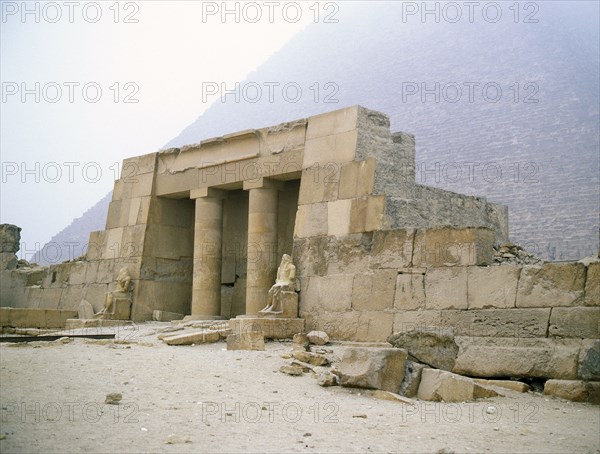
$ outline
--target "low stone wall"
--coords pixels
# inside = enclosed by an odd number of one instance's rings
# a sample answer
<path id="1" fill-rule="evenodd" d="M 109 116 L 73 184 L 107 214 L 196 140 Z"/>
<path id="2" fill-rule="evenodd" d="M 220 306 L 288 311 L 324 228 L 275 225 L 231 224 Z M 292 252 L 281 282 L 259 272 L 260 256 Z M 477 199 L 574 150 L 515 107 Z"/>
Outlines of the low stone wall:
<path id="1" fill-rule="evenodd" d="M 67 318 L 68 319 L 77 317 L 77 311 L 68 310 L 46 309 L 36 309 L 18 308 L 2 307 L 0 310 L 0 327 L 25 328 L 59 329 L 65 327 Z"/>
<path id="2" fill-rule="evenodd" d="M 451 327 L 456 336 L 514 338 L 559 338 L 600 339 L 600 261 L 587 264 L 577 262 L 547 263 L 539 265 L 492 265 L 490 252 L 486 250 L 485 242 L 477 242 L 486 229 L 454 230 L 434 229 L 419 231 L 393 230 L 343 237 L 322 237 L 296 241 L 294 254 L 297 258 L 299 279 L 301 283 L 300 315 L 306 319 L 307 329 L 322 329 L 334 338 L 361 341 L 385 341 L 390 334 L 415 329 L 445 329 Z M 470 252 L 452 255 L 452 246 L 456 250 Z M 412 245 L 409 253 L 406 249 L 406 244 Z"/>

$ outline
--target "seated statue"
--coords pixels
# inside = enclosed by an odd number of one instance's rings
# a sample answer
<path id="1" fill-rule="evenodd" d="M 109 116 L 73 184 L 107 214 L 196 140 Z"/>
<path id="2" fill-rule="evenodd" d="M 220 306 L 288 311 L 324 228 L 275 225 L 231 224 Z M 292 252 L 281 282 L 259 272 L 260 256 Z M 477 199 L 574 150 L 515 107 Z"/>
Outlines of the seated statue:
<path id="1" fill-rule="evenodd" d="M 113 292 L 109 292 L 105 294 L 105 301 L 102 310 L 94 315 L 94 318 L 106 319 L 111 318 L 110 315 L 115 312 L 114 303 L 116 299 L 130 299 L 128 294 L 131 282 L 131 278 L 126 267 L 121 268 L 117 277 L 115 289 Z"/>
<path id="2" fill-rule="evenodd" d="M 276 282 L 271 288 L 268 293 L 268 299 L 267 306 L 259 312 L 263 314 L 282 312 L 281 301 L 282 292 L 295 292 L 296 267 L 292 264 L 292 259 L 288 254 L 284 254 L 280 265 L 277 272 Z"/>

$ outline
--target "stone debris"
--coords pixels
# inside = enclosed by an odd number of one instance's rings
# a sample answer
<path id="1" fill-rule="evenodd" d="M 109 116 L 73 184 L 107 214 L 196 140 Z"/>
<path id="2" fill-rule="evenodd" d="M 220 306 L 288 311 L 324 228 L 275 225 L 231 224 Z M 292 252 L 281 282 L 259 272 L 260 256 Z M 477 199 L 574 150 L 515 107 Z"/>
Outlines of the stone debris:
<path id="1" fill-rule="evenodd" d="M 323 371 L 318 377 L 317 382 L 319 385 L 325 387 L 334 386 L 338 385 L 339 380 L 337 375 L 336 375 L 330 371 Z"/>
<path id="2" fill-rule="evenodd" d="M 405 363 L 405 371 L 404 378 L 400 386 L 399 393 L 400 395 L 408 397 L 413 397 L 417 395 L 419 386 L 421 379 L 422 370 L 427 366 L 413 361 L 407 360 Z"/>
<path id="3" fill-rule="evenodd" d="M 424 368 L 422 372 L 421 380 L 418 391 L 417 397 L 422 400 L 442 402 L 461 402 L 470 401 L 481 398 L 486 398 L 499 396 L 502 395 L 490 387 L 479 384 L 472 379 L 445 371 L 436 369 Z"/>
<path id="4" fill-rule="evenodd" d="M 286 374 L 293 376 L 299 376 L 303 374 L 303 370 L 300 366 L 292 365 L 284 365 L 280 367 L 279 371 Z"/>
<path id="5" fill-rule="evenodd" d="M 402 395 L 387 391 L 377 390 L 372 391 L 367 391 L 367 394 L 376 399 L 392 401 L 398 403 L 414 405 L 415 401 L 414 400 Z"/>
<path id="6" fill-rule="evenodd" d="M 532 387 L 527 384 L 520 381 L 508 380 L 497 380 L 477 379 L 473 379 L 478 383 L 482 385 L 489 386 L 494 386 L 503 388 L 511 390 L 522 393 L 529 392 Z"/>
<path id="7" fill-rule="evenodd" d="M 300 367 L 304 373 L 315 372 L 314 368 L 310 365 L 304 362 L 298 361 L 292 361 L 291 365 L 294 366 Z"/>
<path id="8" fill-rule="evenodd" d="M 493 256 L 495 263 L 517 264 L 520 265 L 537 264 L 544 261 L 533 254 L 526 251 L 520 246 L 510 242 L 508 243 L 504 243 L 498 246 L 493 247 L 494 251 Z"/>
<path id="9" fill-rule="evenodd" d="M 198 344 L 213 343 L 219 341 L 221 338 L 219 331 L 205 330 L 200 330 L 188 333 L 178 334 L 170 336 L 164 337 L 162 339 L 166 344 L 171 345 L 185 345 Z"/>
<path id="10" fill-rule="evenodd" d="M 303 351 L 293 351 L 292 356 L 296 359 L 303 362 L 308 363 L 314 366 L 325 366 L 330 364 L 330 361 L 325 357 L 319 354 Z"/>
<path id="11" fill-rule="evenodd" d="M 227 337 L 227 350 L 242 350 L 265 351 L 265 344 L 263 332 L 253 331 L 239 334 L 229 334 Z"/>
<path id="12" fill-rule="evenodd" d="M 324 345 L 328 343 L 329 341 L 329 337 L 326 332 L 320 331 L 312 331 L 307 334 L 307 337 L 310 343 L 316 345 Z"/>
<path id="13" fill-rule="evenodd" d="M 388 342 L 395 347 L 406 349 L 411 357 L 415 358 L 419 362 L 424 363 L 434 368 L 450 371 L 452 370 L 459 350 L 458 346 L 455 341 L 452 328 L 440 328 L 436 330 L 419 329 L 393 334 L 388 338 Z"/>
<path id="14" fill-rule="evenodd" d="M 105 404 L 116 405 L 120 404 L 119 403 L 122 399 L 123 398 L 121 393 L 111 393 L 107 395 L 106 394 L 105 403 Z"/>
<path id="15" fill-rule="evenodd" d="M 395 348 L 378 348 L 352 347 L 346 349 L 337 368 L 337 375 L 339 375 L 339 381 L 342 386 L 375 389 L 379 389 L 387 391 L 398 392 L 401 383 L 404 377 L 404 363 L 407 357 L 406 350 Z"/>

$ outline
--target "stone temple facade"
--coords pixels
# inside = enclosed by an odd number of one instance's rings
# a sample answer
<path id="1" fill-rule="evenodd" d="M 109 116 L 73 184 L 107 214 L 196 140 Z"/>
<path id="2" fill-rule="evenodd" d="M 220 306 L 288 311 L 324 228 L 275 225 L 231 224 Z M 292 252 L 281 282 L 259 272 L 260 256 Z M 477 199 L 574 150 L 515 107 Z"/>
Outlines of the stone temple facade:
<path id="1" fill-rule="evenodd" d="M 469 373 L 469 350 L 481 359 L 503 348 L 505 364 L 524 369 L 511 374 L 573 379 L 587 373 L 577 365 L 600 349 L 600 265 L 599 261 L 532 264 L 495 264 L 493 246 L 508 241 L 508 209 L 482 199 L 416 184 L 414 171 L 415 143 L 413 135 L 390 131 L 387 115 L 356 106 L 260 129 L 246 131 L 124 160 L 121 178 L 115 184 L 105 230 L 91 233 L 86 258 L 45 268 L 2 270 L 2 306 L 32 310 L 37 318 L 24 322 L 17 311 L 1 310 L 2 326 L 43 326 L 76 316 L 83 300 L 91 305 L 87 313 L 101 312 L 110 293 L 121 307 L 113 309 L 113 317 L 139 322 L 153 319 L 234 319 L 233 327 L 261 317 L 282 256 L 290 254 L 296 269 L 297 314 L 265 329 L 267 337 L 289 337 L 292 333 L 317 329 L 326 331 L 331 338 L 358 341 L 384 341 L 392 334 L 417 328 L 450 329 L 463 340 L 464 360 L 456 365 L 462 372 Z M 551 371 L 535 369 L 537 354 L 554 364 Z M 494 362 L 485 376 L 506 376 L 506 370 Z M 127 294 L 115 288 L 125 267 Z M 549 355 L 560 355 L 560 363 L 549 359 Z"/>

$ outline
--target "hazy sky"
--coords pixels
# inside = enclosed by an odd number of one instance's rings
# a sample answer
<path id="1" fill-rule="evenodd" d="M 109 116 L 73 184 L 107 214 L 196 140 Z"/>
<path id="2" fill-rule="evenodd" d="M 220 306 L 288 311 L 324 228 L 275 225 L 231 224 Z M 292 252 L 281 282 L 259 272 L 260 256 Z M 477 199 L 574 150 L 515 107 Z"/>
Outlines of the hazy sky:
<path id="1" fill-rule="evenodd" d="M 1 1 L 2 12 L 0 37 L 2 96 L 0 126 L 0 148 L 2 167 L 0 222 L 22 226 L 22 251 L 18 254 L 29 259 L 33 252 L 112 189 L 122 158 L 156 151 L 199 116 L 217 97 L 202 97 L 203 82 L 232 83 L 243 79 L 295 34 L 314 20 L 314 2 L 302 3 L 302 10 L 297 12 L 294 2 L 228 2 L 225 16 L 222 2 L 164 1 L 106 2 L 21 2 Z"/>

